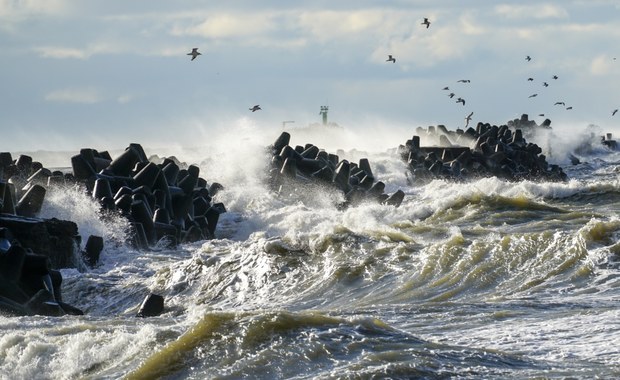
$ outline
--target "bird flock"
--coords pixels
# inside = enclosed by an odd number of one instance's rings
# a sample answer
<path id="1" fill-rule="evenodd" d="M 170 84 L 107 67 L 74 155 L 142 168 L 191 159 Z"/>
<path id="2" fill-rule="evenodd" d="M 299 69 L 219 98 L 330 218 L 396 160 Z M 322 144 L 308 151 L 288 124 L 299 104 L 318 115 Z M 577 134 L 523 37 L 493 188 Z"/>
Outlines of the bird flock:
<path id="1" fill-rule="evenodd" d="M 193 48 L 191 52 L 186 54 L 191 57 L 191 61 L 194 61 L 198 56 L 203 54 L 199 53 L 197 48 Z M 563 106 L 567 110 L 572 110 L 573 106 L 566 106 L 565 101 L 556 101 L 553 106 Z M 430 29 L 431 23 L 428 17 L 424 17 L 421 23 L 426 29 Z M 473 115 L 473 111 L 465 117 L 466 124 L 464 125 L 467 127 L 471 121 Z M 396 59 L 393 54 L 389 54 L 386 62 L 396 63 Z M 462 107 L 466 105 L 465 99 L 461 97 L 457 97 L 456 102 L 462 104 Z M 249 109 L 252 113 L 262 109 L 259 105 L 255 105 Z M 456 81 L 459 83 L 468 84 L 472 81 L 468 79 L 461 79 Z M 549 87 L 549 82 L 543 80 L 542 85 L 545 89 Z M 451 100 L 457 95 L 453 92 L 449 92 L 448 96 Z M 528 98 L 536 98 L 539 94 L 536 92 L 528 96 Z M 528 55 L 524 58 L 528 63 L 532 61 L 532 57 Z M 559 79 L 558 75 L 554 75 L 550 78 L 555 81 Z M 610 115 L 615 116 L 619 109 L 614 109 Z M 528 77 L 527 82 L 534 82 L 534 77 Z M 450 87 L 446 86 L 441 90 L 450 91 Z M 542 113 L 538 116 L 545 117 Z M 614 56 L 613 61 L 617 60 Z"/>
<path id="2" fill-rule="evenodd" d="M 571 106 L 566 106 L 565 102 L 563 101 L 556 101 L 554 105 L 556 106 L 560 105 L 564 107 L 565 107 L 566 110 L 571 110 L 574 108 Z M 542 86 L 546 88 L 549 87 L 549 82 L 543 80 L 542 85 Z M 533 58 L 529 55 L 527 55 L 525 59 L 527 62 L 531 62 Z M 530 95 L 529 94 L 528 98 L 534 98 L 538 96 L 538 93 L 534 93 Z M 555 74 L 550 78 L 554 80 L 558 80 L 560 78 Z M 527 81 L 530 82 L 534 82 L 534 78 L 528 76 Z M 544 114 L 539 114 L 539 116 L 544 116 Z"/>

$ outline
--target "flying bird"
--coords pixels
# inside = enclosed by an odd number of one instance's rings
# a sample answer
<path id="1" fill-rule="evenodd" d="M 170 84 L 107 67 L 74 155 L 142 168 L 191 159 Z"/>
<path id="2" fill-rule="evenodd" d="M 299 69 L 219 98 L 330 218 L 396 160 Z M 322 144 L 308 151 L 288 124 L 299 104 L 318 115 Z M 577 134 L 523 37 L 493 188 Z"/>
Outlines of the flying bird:
<path id="1" fill-rule="evenodd" d="M 541 114 L 543 113 L 539 114 L 540 117 L 544 117 L 545 115 L 546 114 Z"/>
<path id="2" fill-rule="evenodd" d="M 193 48 L 191 52 L 186 55 L 191 55 L 192 57 L 191 61 L 192 61 L 197 58 L 198 55 L 202 55 L 200 54 L 202 53 L 198 52 L 198 48 Z"/>
<path id="3" fill-rule="evenodd" d="M 558 76 L 557 75 L 553 75 L 552 79 L 553 78 L 555 80 L 559 79 L 558 78 Z"/>
<path id="4" fill-rule="evenodd" d="M 466 124 L 465 126 L 466 128 L 469 124 L 472 118 L 474 112 L 473 111 L 464 119 L 466 120 Z"/>
<path id="5" fill-rule="evenodd" d="M 449 87 L 444 87 L 443 90 L 449 90 Z"/>
<path id="6" fill-rule="evenodd" d="M 555 102 L 554 105 L 560 105 L 565 106 L 565 102 Z"/>
<path id="7" fill-rule="evenodd" d="M 251 108 L 249 108 L 250 111 L 255 112 L 262 109 L 261 108 L 259 105 L 255 105 Z"/>
<path id="8" fill-rule="evenodd" d="M 428 19 L 428 18 L 425 17 L 422 23 L 420 24 L 422 25 L 426 25 L 427 30 L 429 28 L 431 23 L 430 22 Z"/>
<path id="9" fill-rule="evenodd" d="M 532 58 L 528 55 L 527 55 L 525 59 L 529 62 L 529 60 L 530 62 Z"/>
<path id="10" fill-rule="evenodd" d="M 566 106 L 566 110 L 571 110 L 574 108 L 571 106 L 567 107 Z"/>
<path id="11" fill-rule="evenodd" d="M 543 86 L 546 87 L 548 87 L 549 86 L 547 82 L 543 82 Z"/>
<path id="12" fill-rule="evenodd" d="M 396 62 L 396 60 L 392 55 L 388 55 L 388 60 L 387 58 L 386 62 L 390 62 L 390 60 L 393 64 L 394 63 Z"/>
<path id="13" fill-rule="evenodd" d="M 532 98 L 537 96 L 539 94 L 536 93 L 531 95 L 527 98 Z"/>
<path id="14" fill-rule="evenodd" d="M 462 103 L 463 107 L 465 104 L 465 100 L 459 97 L 456 102 L 457 103 Z"/>
<path id="15" fill-rule="evenodd" d="M 451 98 L 452 98 L 456 95 L 454 93 L 450 93 L 448 96 Z"/>
<path id="16" fill-rule="evenodd" d="M 530 77 L 526 80 L 529 81 L 533 81 L 534 79 Z"/>
<path id="17" fill-rule="evenodd" d="M 612 112 L 612 116 L 614 116 L 618 111 L 618 109 L 616 109 Z"/>
<path id="18" fill-rule="evenodd" d="M 458 80 L 457 82 L 464 83 L 470 83 L 470 80 L 466 79 L 460 79 L 462 80 Z"/>

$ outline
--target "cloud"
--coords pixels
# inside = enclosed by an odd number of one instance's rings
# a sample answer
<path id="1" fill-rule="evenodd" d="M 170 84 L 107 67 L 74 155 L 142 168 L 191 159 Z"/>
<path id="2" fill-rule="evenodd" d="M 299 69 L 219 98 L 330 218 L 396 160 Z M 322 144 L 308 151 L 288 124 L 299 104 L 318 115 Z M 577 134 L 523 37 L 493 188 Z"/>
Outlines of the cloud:
<path id="1" fill-rule="evenodd" d="M 55 46 L 45 46 L 35 47 L 34 51 L 44 58 L 65 59 L 87 59 L 94 55 L 101 54 L 116 54 L 123 53 L 129 50 L 129 47 L 125 46 L 121 43 L 113 42 L 106 42 L 103 41 L 91 44 L 86 47 L 81 49 L 75 48 Z"/>
<path id="2" fill-rule="evenodd" d="M 131 94 L 123 94 L 117 97 L 117 102 L 121 104 L 126 104 L 134 100 L 135 98 L 135 96 Z"/>
<path id="3" fill-rule="evenodd" d="M 47 47 L 38 47 L 33 49 L 42 57 L 45 58 L 68 59 L 66 58 L 81 59 L 85 59 L 89 57 L 88 51 L 73 48 L 55 47 Z"/>
<path id="4" fill-rule="evenodd" d="M 313 36 L 321 40 L 327 40 L 344 36 L 355 36 L 361 33 L 380 29 L 385 27 L 390 28 L 390 25 L 385 25 L 385 12 L 373 9 L 353 11 L 327 11 L 301 12 L 298 16 L 299 26 Z"/>
<path id="5" fill-rule="evenodd" d="M 13 19 L 13 20 L 26 18 L 29 16 L 40 14 L 47 15 L 60 14 L 68 9 L 68 3 L 64 0 L 0 0 L 0 17 L 4 18 Z"/>
<path id="6" fill-rule="evenodd" d="M 182 36 L 186 35 L 193 36 L 199 36 L 207 38 L 224 38 L 235 37 L 254 36 L 268 32 L 276 29 L 273 14 L 269 13 L 249 14 L 236 14 L 222 13 L 209 16 L 203 21 L 195 25 L 188 27 L 183 27 L 175 26 L 171 33 L 176 36 Z"/>
<path id="7" fill-rule="evenodd" d="M 472 52 L 475 46 L 480 43 L 482 36 L 488 33 L 487 27 L 478 26 L 475 21 L 478 15 L 468 12 L 460 16 L 457 23 L 444 24 L 438 23 L 431 26 L 433 32 L 413 30 L 407 38 L 391 38 L 388 47 L 390 53 L 397 54 L 401 63 L 413 64 L 417 67 L 425 67 L 429 68 L 440 63 L 463 58 Z M 373 53 L 373 60 L 379 62 L 386 51 L 379 47 Z M 413 15 L 405 15 L 410 18 Z"/>
<path id="8" fill-rule="evenodd" d="M 488 28 L 483 26 L 478 20 L 477 15 L 471 12 L 467 12 L 459 18 L 460 26 L 459 30 L 463 33 L 469 35 L 480 35 L 485 34 L 488 30 Z"/>
<path id="9" fill-rule="evenodd" d="M 98 90 L 94 88 L 89 87 L 87 88 L 72 88 L 56 90 L 46 95 L 45 100 L 47 101 L 65 103 L 94 104 L 101 102 L 103 99 Z"/>
<path id="10" fill-rule="evenodd" d="M 533 18 L 538 19 L 545 19 L 554 18 L 565 19 L 569 16 L 567 10 L 559 6 L 551 4 L 527 5 L 516 5 L 502 4 L 495 7 L 495 13 L 510 19 L 529 19 Z"/>
<path id="11" fill-rule="evenodd" d="M 592 75 L 596 75 L 598 76 L 605 75 L 609 74 L 612 70 L 614 61 L 609 56 L 605 55 L 599 55 L 592 60 L 590 64 L 590 71 Z"/>

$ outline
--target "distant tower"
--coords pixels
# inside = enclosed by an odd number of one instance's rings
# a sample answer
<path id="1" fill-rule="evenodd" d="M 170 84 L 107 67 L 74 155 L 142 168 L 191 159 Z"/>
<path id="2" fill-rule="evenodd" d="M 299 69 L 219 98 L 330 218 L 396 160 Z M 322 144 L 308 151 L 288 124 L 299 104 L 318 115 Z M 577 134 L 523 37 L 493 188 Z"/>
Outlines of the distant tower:
<path id="1" fill-rule="evenodd" d="M 327 120 L 328 106 L 321 106 L 320 109 L 320 115 L 322 115 L 322 121 L 323 125 L 327 125 Z"/>

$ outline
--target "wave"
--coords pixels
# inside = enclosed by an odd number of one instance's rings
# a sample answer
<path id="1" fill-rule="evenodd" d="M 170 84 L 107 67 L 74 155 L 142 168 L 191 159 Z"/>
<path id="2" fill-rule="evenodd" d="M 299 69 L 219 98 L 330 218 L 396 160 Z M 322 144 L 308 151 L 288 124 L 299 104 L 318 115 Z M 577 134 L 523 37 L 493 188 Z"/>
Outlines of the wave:
<path id="1" fill-rule="evenodd" d="M 335 317 L 320 313 L 293 313 L 282 311 L 268 312 L 236 313 L 208 313 L 184 334 L 147 358 L 139 368 L 127 375 L 126 379 L 142 379 L 158 377 L 184 377 L 190 374 L 197 376 L 242 378 L 249 376 L 253 378 L 279 378 L 408 377 L 430 377 L 479 376 L 486 374 L 508 374 L 517 369 L 544 369 L 546 365 L 521 358 L 516 355 L 427 342 L 402 331 L 397 330 L 374 318 L 354 316 L 349 318 Z M 189 369 L 196 367 L 204 369 L 196 373 Z"/>

